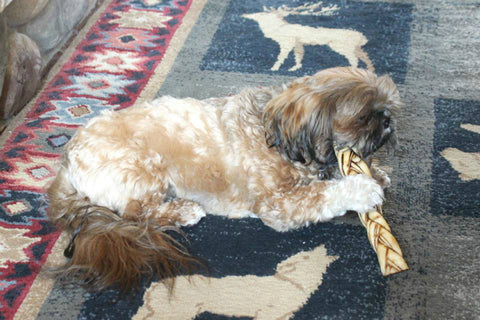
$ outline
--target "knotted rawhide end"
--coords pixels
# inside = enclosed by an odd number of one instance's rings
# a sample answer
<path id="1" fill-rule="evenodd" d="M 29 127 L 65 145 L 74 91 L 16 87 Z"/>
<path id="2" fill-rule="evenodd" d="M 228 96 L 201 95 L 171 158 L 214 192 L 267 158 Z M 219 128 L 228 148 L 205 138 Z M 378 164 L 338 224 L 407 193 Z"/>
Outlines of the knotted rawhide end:
<path id="1" fill-rule="evenodd" d="M 377 206 L 375 210 L 362 214 L 358 214 L 359 218 L 366 229 L 368 238 L 377 255 L 382 274 L 386 276 L 410 269 L 403 258 L 402 252 L 395 237 L 392 235 L 390 227 L 384 218 L 381 206 Z M 372 177 L 371 171 L 367 164 L 355 151 L 348 147 L 339 148 L 338 146 L 334 146 L 339 166 L 340 171 L 343 176 L 360 174 L 364 174 Z"/>

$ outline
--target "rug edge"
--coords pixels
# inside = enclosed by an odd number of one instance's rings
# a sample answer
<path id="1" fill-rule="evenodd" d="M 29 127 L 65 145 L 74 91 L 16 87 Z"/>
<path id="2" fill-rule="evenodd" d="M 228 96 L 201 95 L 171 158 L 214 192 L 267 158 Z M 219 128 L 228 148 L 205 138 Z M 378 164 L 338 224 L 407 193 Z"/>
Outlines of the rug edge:
<path id="1" fill-rule="evenodd" d="M 155 71 L 145 87 L 140 94 L 135 104 L 152 99 L 153 99 L 171 69 L 178 54 L 200 15 L 207 0 L 192 1 L 191 5 L 183 19 L 182 23 L 176 31 L 165 53 Z M 42 269 L 33 282 L 29 290 L 24 299 L 15 313 L 14 319 L 34 319 L 36 318 L 55 283 L 55 279 L 47 278 L 41 276 L 43 270 L 45 266 L 52 265 L 59 261 L 63 256 L 62 252 L 67 240 L 65 233 L 62 233 L 54 245 Z M 91 28 L 97 21 L 112 1 L 104 0 L 102 4 L 90 16 L 84 26 L 73 40 L 54 66 L 48 73 L 42 86 L 34 97 L 6 128 L 3 135 L 0 138 L 0 145 L 2 148 L 11 136 L 13 132 L 25 119 L 27 114 L 34 106 L 43 91 L 60 71 L 62 67 L 71 57 L 76 48 Z"/>
<path id="2" fill-rule="evenodd" d="M 71 40 L 66 49 L 59 58 L 57 62 L 49 71 L 43 81 L 42 85 L 29 103 L 24 107 L 20 113 L 15 116 L 6 128 L 0 138 L 0 147 L 4 147 L 5 143 L 10 139 L 14 131 L 21 123 L 25 121 L 27 113 L 34 107 L 41 94 L 57 74 L 72 55 L 76 48 L 91 28 L 98 20 L 101 15 L 111 3 L 113 1 L 103 0 L 101 4 L 90 14 L 85 23 L 76 36 Z M 54 284 L 55 279 L 45 279 L 40 276 L 43 269 L 42 265 L 42 269 L 32 283 L 27 293 L 15 313 L 13 319 L 34 319 L 38 313 L 43 303 Z M 62 241 L 63 233 L 57 240 L 45 262 L 44 266 L 53 262 L 51 257 L 55 258 L 54 252 L 59 251 L 59 245 Z M 34 294 L 32 289 L 37 289 L 46 295 L 38 295 L 38 291 Z"/>

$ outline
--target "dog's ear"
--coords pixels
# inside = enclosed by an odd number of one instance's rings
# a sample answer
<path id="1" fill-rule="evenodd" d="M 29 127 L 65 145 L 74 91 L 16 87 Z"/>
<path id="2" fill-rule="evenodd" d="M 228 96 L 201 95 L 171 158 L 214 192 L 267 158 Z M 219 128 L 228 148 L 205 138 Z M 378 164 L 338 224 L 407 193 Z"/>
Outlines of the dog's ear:
<path id="1" fill-rule="evenodd" d="M 392 113 L 397 114 L 403 106 L 398 89 L 396 85 L 393 81 L 389 75 L 383 75 L 377 79 L 376 85 L 378 92 L 379 101 L 384 104 L 384 108 L 388 109 Z"/>
<path id="2" fill-rule="evenodd" d="M 307 164 L 315 160 L 322 160 L 322 153 L 328 149 L 327 145 L 332 142 L 330 140 L 332 129 L 332 118 L 335 111 L 335 104 L 328 101 L 321 93 L 317 92 L 310 86 L 305 83 L 295 83 L 280 94 L 269 101 L 264 111 L 263 117 L 266 135 L 267 144 L 271 147 L 276 147 L 279 152 L 287 156 L 289 159 Z"/>

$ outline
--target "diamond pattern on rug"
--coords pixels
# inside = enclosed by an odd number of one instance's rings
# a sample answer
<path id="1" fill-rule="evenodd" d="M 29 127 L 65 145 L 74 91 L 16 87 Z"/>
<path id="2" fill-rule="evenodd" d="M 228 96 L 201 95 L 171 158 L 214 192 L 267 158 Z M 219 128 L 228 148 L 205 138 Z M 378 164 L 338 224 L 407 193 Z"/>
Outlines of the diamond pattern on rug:
<path id="1" fill-rule="evenodd" d="M 27 188 L 31 190 L 36 190 L 40 191 L 44 189 L 49 181 L 55 176 L 55 171 L 54 169 L 57 163 L 56 158 L 42 157 L 33 155 L 29 157 L 28 161 L 21 161 L 15 162 L 16 170 L 12 170 L 9 175 L 9 178 L 14 180 L 18 187 L 16 188 Z"/>
<path id="2" fill-rule="evenodd" d="M 125 28 L 114 31 L 100 32 L 102 39 L 95 41 L 94 44 L 103 44 L 107 48 L 112 48 L 122 50 L 141 52 L 145 48 L 154 48 L 157 46 L 156 42 L 160 41 L 160 36 L 154 35 L 147 31 L 142 30 L 130 29 Z"/>
<path id="3" fill-rule="evenodd" d="M 53 177 L 55 174 L 53 170 L 44 165 L 39 165 L 41 166 L 37 166 L 28 169 L 28 173 L 35 179 L 38 180 L 42 180 L 49 177 Z"/>
<path id="4" fill-rule="evenodd" d="M 49 145 L 50 145 L 54 148 L 60 147 L 64 145 L 68 142 L 71 137 L 65 134 L 61 134 L 59 135 L 55 135 L 49 136 L 47 140 L 48 140 Z"/>
<path id="5" fill-rule="evenodd" d="M 7 190 L 2 196 L 0 202 L 0 223 L 9 223 L 16 226 L 20 225 L 25 226 L 32 226 L 32 219 L 42 220 L 46 220 L 45 213 L 47 202 L 43 194 L 27 191 L 15 191 Z"/>
<path id="6" fill-rule="evenodd" d="M 42 238 L 38 237 L 27 237 L 24 235 L 30 231 L 25 229 L 10 228 L 6 228 L 0 225 L 0 268 L 4 267 L 8 262 L 25 262 L 29 261 L 29 258 L 25 252 L 26 248 L 37 242 Z"/>
<path id="7" fill-rule="evenodd" d="M 55 119 L 51 119 L 52 122 L 73 125 L 80 125 L 84 123 L 88 120 L 100 114 L 100 112 L 111 108 L 105 100 L 80 97 L 72 97 L 65 100 L 53 100 L 49 102 L 57 108 L 46 113 L 45 116 L 55 115 Z"/>
<path id="8" fill-rule="evenodd" d="M 111 21 L 115 23 L 118 23 L 120 28 L 138 28 L 151 29 L 157 26 L 161 23 L 165 25 L 171 20 L 174 19 L 173 17 L 164 15 L 162 12 L 144 11 L 140 14 L 134 10 L 126 12 L 122 12 L 117 15 L 120 17 Z"/>
<path id="9" fill-rule="evenodd" d="M 49 146 L 50 146 L 54 149 L 62 147 L 71 139 L 71 136 L 64 133 L 62 133 L 58 135 L 54 135 L 48 136 L 48 138 L 46 140 Z"/>
<path id="10" fill-rule="evenodd" d="M 124 74 L 128 71 L 141 71 L 144 64 L 149 61 L 147 58 L 133 52 L 122 52 L 111 50 L 105 50 L 102 52 L 96 52 L 86 56 L 91 59 L 85 65 L 86 68 L 91 68 L 97 71 L 111 73 L 120 73 Z"/>
<path id="11" fill-rule="evenodd" d="M 5 202 L 1 204 L 3 208 L 7 214 L 8 215 L 12 216 L 23 213 L 27 211 L 30 211 L 32 208 L 28 202 L 23 199 L 21 200 L 14 200 L 9 202 Z"/>
<path id="12" fill-rule="evenodd" d="M 71 138 L 76 128 L 105 110 L 126 108 L 133 104 L 155 71 L 173 36 L 190 6 L 191 1 L 121 0 L 107 0 L 109 4 L 78 45 L 57 74 L 52 77 L 25 116 L 25 121 L 15 128 L 2 148 L 0 156 L 0 269 L 0 319 L 12 318 L 26 295 L 59 235 L 58 231 L 47 221 L 46 210 L 48 203 L 45 194 L 45 188 L 54 176 L 57 162 L 63 147 Z M 132 16 L 132 10 L 143 10 L 144 14 L 137 19 Z"/>
<path id="13" fill-rule="evenodd" d="M 125 87 L 134 83 L 134 81 L 126 79 L 125 75 L 119 75 L 104 73 L 85 73 L 84 75 L 72 76 L 69 78 L 73 84 L 61 88 L 64 90 L 72 90 L 73 93 L 84 96 L 92 96 L 98 98 L 108 98 L 112 95 L 123 94 L 125 93 Z M 75 115 L 75 109 L 69 112 Z M 83 111 L 76 111 L 81 113 Z"/>

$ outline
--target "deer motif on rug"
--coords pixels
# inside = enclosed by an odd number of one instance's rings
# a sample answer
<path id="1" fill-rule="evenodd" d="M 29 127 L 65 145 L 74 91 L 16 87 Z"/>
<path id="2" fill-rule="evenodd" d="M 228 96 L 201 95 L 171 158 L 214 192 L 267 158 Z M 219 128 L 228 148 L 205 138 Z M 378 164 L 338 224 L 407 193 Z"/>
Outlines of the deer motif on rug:
<path id="1" fill-rule="evenodd" d="M 283 19 L 290 15 L 305 15 L 326 16 L 334 14 L 340 9 L 337 5 L 326 7 L 322 7 L 322 2 L 314 4 L 307 4 L 293 8 L 288 7 L 284 5 L 278 8 L 268 8 L 264 6 L 263 11 L 249 14 L 243 14 L 242 17 L 257 22 L 264 36 L 277 42 L 280 47 L 280 52 L 275 63 L 270 70 L 277 71 L 285 61 L 292 49 L 295 57 L 295 65 L 288 70 L 292 72 L 301 68 L 305 50 L 304 45 L 326 45 L 334 51 L 346 58 L 351 66 L 358 67 L 359 60 L 364 62 L 369 70 L 373 72 L 374 67 L 366 52 L 362 48 L 369 40 L 360 32 L 348 29 L 341 29 L 318 27 L 313 27 L 297 24 L 292 24 Z"/>

